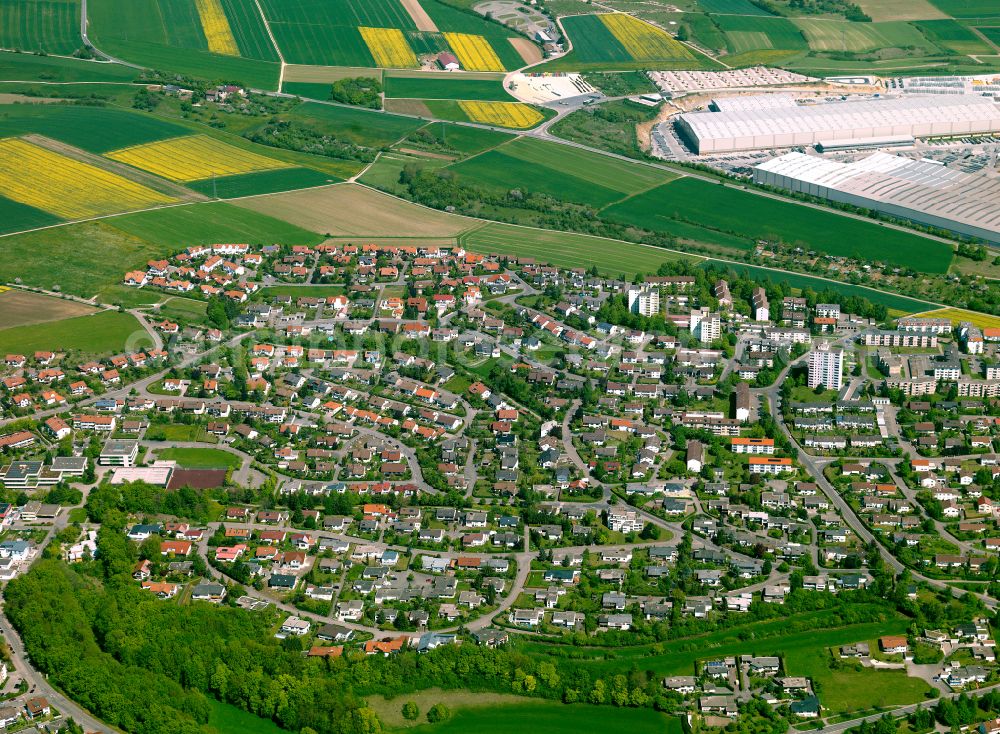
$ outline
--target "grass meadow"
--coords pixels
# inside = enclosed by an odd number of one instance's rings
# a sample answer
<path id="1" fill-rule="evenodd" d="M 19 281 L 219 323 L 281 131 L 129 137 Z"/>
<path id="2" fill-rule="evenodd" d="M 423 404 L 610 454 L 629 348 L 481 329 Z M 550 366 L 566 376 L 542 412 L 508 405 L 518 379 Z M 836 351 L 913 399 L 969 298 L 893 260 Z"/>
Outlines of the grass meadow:
<path id="1" fill-rule="evenodd" d="M 156 458 L 162 460 L 174 460 L 180 466 L 187 469 L 220 469 L 239 468 L 242 464 L 242 458 L 225 450 L 209 448 L 190 448 L 168 447 L 156 449 Z"/>
<path id="2" fill-rule="evenodd" d="M 70 351 L 90 355 L 114 353 L 126 350 L 134 351 L 152 346 L 152 341 L 137 320 L 129 314 L 115 311 L 103 311 L 98 313 L 46 323 L 41 325 L 27 325 L 0 330 L 0 351 L 7 353 L 30 353 L 37 350 Z"/>

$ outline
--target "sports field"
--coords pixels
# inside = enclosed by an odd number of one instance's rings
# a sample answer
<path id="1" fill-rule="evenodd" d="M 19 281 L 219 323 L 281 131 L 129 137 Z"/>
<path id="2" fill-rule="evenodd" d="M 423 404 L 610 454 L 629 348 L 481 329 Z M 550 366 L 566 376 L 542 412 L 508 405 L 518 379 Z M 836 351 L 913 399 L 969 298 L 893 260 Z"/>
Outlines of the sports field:
<path id="1" fill-rule="evenodd" d="M 157 206 L 170 203 L 176 200 L 159 192 L 94 166 L 78 161 L 16 138 L 0 139 L 0 195 L 65 219 L 74 219 Z"/>
<path id="2" fill-rule="evenodd" d="M 153 346 L 150 337 L 134 317 L 129 314 L 116 311 L 102 311 L 95 314 L 49 322 L 43 326 L 33 325 L 21 326 L 0 330 L 0 353 L 29 353 L 40 350 L 63 351 L 73 351 L 91 355 L 118 353 L 126 350 L 135 351 Z"/>
<path id="3" fill-rule="evenodd" d="M 671 232 L 671 221 L 678 220 L 706 225 L 725 232 L 736 233 L 757 240 L 779 241 L 834 255 L 879 260 L 928 272 L 942 273 L 947 271 L 953 256 L 952 248 L 946 244 L 870 222 L 753 194 L 728 187 L 688 178 L 683 178 L 609 207 L 602 213 L 611 220 L 659 231 Z"/>
<path id="4" fill-rule="evenodd" d="M 394 237 L 398 236 L 447 237 L 454 236 L 474 225 L 473 221 L 417 205 L 359 185 L 342 184 L 325 188 L 238 200 L 236 206 L 295 224 L 309 230 L 334 236 L 371 236 Z"/>
<path id="5" fill-rule="evenodd" d="M 617 709 L 612 707 L 583 704 L 568 705 L 552 702 L 540 704 L 531 701 L 521 704 L 496 705 L 484 708 L 458 708 L 450 719 L 440 724 L 425 724 L 402 730 L 414 734 L 494 734 L 498 732 L 543 731 L 549 734 L 579 734 L 583 732 L 614 731 L 626 731 L 632 734 L 681 734 L 680 720 L 648 709 Z"/>
<path id="6" fill-rule="evenodd" d="M 0 0 L 0 47 L 28 52 L 43 52 L 53 54 L 69 55 L 83 45 L 80 33 L 80 0 Z"/>
<path id="7" fill-rule="evenodd" d="M 516 129 L 527 129 L 535 126 L 544 120 L 543 113 L 530 106 L 522 103 L 506 102 L 468 101 L 463 100 L 458 103 L 469 119 L 474 122 Z"/>
<path id="8" fill-rule="evenodd" d="M 220 449 L 206 448 L 156 448 L 156 459 L 176 461 L 179 466 L 192 469 L 218 469 L 239 468 L 242 464 L 242 459 L 237 455 Z"/>
<path id="9" fill-rule="evenodd" d="M 145 170 L 170 180 L 183 182 L 262 171 L 289 168 L 290 164 L 230 145 L 204 135 L 194 135 L 141 145 L 110 152 L 105 155 L 109 158 Z"/>
<path id="10" fill-rule="evenodd" d="M 969 322 L 980 328 L 1000 328 L 1000 317 L 996 316 L 969 311 L 957 308 L 944 308 L 922 313 L 921 316 L 932 318 L 945 318 L 949 319 L 956 325 L 962 322 Z"/>
<path id="11" fill-rule="evenodd" d="M 604 275 L 614 277 L 624 274 L 629 279 L 638 273 L 655 272 L 662 263 L 683 259 L 695 261 L 697 257 L 642 245 L 580 234 L 536 229 L 500 223 L 490 223 L 459 236 L 459 243 L 471 251 L 485 254 L 502 253 L 535 258 L 539 261 L 565 268 L 585 268 L 596 267 Z"/>
<path id="12" fill-rule="evenodd" d="M 86 315 L 94 312 L 95 308 L 75 301 L 53 297 L 14 288 L 0 287 L 0 328 L 9 328 L 31 324 L 37 324 Z"/>
<path id="13" fill-rule="evenodd" d="M 932 44 L 911 24 L 903 22 L 869 23 L 857 23 L 845 21 L 824 20 L 812 18 L 798 18 L 793 21 L 801 30 L 807 41 L 810 49 L 821 52 L 836 51 L 852 53 L 891 48 L 914 48 L 931 53 L 936 51 Z"/>

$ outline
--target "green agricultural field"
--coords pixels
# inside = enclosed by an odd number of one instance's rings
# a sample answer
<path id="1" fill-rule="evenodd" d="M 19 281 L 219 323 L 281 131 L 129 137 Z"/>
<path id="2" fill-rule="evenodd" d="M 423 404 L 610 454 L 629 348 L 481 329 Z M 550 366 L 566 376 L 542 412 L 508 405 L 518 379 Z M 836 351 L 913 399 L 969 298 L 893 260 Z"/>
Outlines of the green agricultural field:
<path id="1" fill-rule="evenodd" d="M 220 0 L 230 25 L 233 36 L 237 43 L 241 56 L 248 58 L 275 62 L 279 60 L 277 52 L 268 35 L 262 18 L 254 0 Z"/>
<path id="2" fill-rule="evenodd" d="M 359 179 L 359 182 L 382 191 L 386 191 L 402 197 L 406 192 L 406 186 L 400 182 L 401 173 L 406 166 L 413 165 L 427 171 L 439 169 L 449 164 L 449 160 L 423 157 L 407 153 L 389 152 L 381 155 L 379 159 L 369 167 Z"/>
<path id="3" fill-rule="evenodd" d="M 518 138 L 512 142 L 451 166 L 450 170 L 475 182 L 505 190 L 517 188 L 545 194 L 565 200 L 600 207 L 671 180 L 673 176 L 660 169 L 626 163 L 610 157 L 527 138 Z"/>
<path id="4" fill-rule="evenodd" d="M 189 188 L 209 196 L 225 199 L 279 192 L 330 184 L 343 180 L 330 174 L 305 168 L 287 168 L 225 177 L 214 180 L 203 180 L 188 184 Z M 358 170 L 362 167 L 359 163 Z"/>
<path id="5" fill-rule="evenodd" d="M 306 102 L 293 109 L 288 116 L 309 125 L 321 133 L 333 135 L 360 145 L 375 147 L 387 146 L 397 142 L 425 124 L 423 121 L 401 116 L 354 108 L 333 106 Z"/>
<path id="6" fill-rule="evenodd" d="M 914 26 L 905 22 L 865 23 L 809 18 L 797 18 L 793 22 L 800 28 L 808 43 L 810 49 L 822 52 L 839 52 L 854 53 L 893 48 L 917 49 L 925 53 L 937 53 L 938 49 Z"/>
<path id="7" fill-rule="evenodd" d="M 721 15 L 712 17 L 725 34 L 730 54 L 737 54 L 765 50 L 806 50 L 808 45 L 799 28 L 791 21 L 785 18 L 779 18 L 752 16 L 731 16 Z"/>
<path id="8" fill-rule="evenodd" d="M 106 221 L 116 229 L 151 243 L 157 243 L 178 250 L 191 245 L 224 242 L 273 243 L 314 245 L 322 241 L 323 237 L 278 219 L 223 203 L 208 203 L 172 207 L 116 217 Z"/>
<path id="9" fill-rule="evenodd" d="M 456 32 L 483 36 L 490 44 L 508 71 L 522 67 L 526 63 L 510 42 L 512 38 L 524 38 L 497 23 L 489 21 L 470 9 L 462 10 L 443 0 L 420 0 L 420 4 L 441 32 Z"/>
<path id="10" fill-rule="evenodd" d="M 106 107 L 54 104 L 36 105 L 8 104 L 0 106 L 0 128 L 5 136 L 12 136 L 35 133 L 96 153 L 102 153 L 118 148 L 130 146 L 190 133 L 188 129 L 141 113 Z"/>
<path id="11" fill-rule="evenodd" d="M 12 233 L 55 224 L 61 221 L 59 218 L 49 213 L 7 198 L 0 196 L 0 234 Z"/>
<path id="12" fill-rule="evenodd" d="M 978 29 L 988 40 L 994 44 L 1000 45 L 1000 26 L 991 26 L 987 27 L 986 26 L 978 28 Z"/>
<path id="13" fill-rule="evenodd" d="M 30 353 L 37 350 L 72 351 L 91 355 L 118 353 L 126 350 L 134 351 L 152 346 L 152 341 L 137 320 L 129 314 L 115 311 L 103 311 L 92 315 L 79 317 L 38 325 L 30 325 L 0 330 L 0 351 L 7 353 Z"/>
<path id="14" fill-rule="evenodd" d="M 996 52 L 977 35 L 966 26 L 952 19 L 917 21 L 912 24 L 919 28 L 932 41 L 941 46 L 961 54 L 990 54 Z"/>
<path id="15" fill-rule="evenodd" d="M 708 260 L 702 264 L 706 267 L 720 265 L 740 273 L 747 274 L 758 280 L 769 280 L 777 284 L 785 284 L 800 291 L 808 289 L 819 292 L 827 289 L 832 290 L 846 297 L 862 297 L 878 304 L 885 305 L 888 309 L 908 313 L 919 313 L 933 307 L 930 303 L 861 286 L 800 274 L 735 263 Z"/>
<path id="16" fill-rule="evenodd" d="M 401 146 L 418 148 L 439 143 L 443 147 L 468 155 L 473 155 L 497 146 L 511 139 L 511 135 L 503 132 L 473 127 L 454 125 L 442 122 L 435 122 L 428 124 L 402 141 Z"/>
<path id="17" fill-rule="evenodd" d="M 71 54 L 83 45 L 80 33 L 80 0 L 0 0 L 0 47 L 24 51 L 66 55 Z"/>
<path id="18" fill-rule="evenodd" d="M 726 14 L 750 16 L 756 15 L 761 16 L 770 16 L 771 14 L 754 4 L 748 0 L 698 0 L 698 4 L 708 13 L 721 14 Z"/>
<path id="19" fill-rule="evenodd" d="M 606 209 L 603 214 L 610 220 L 664 232 L 670 232 L 670 223 L 675 220 L 708 225 L 721 231 L 743 235 L 754 239 L 777 240 L 834 255 L 879 260 L 928 272 L 942 273 L 947 271 L 953 255 L 951 246 L 921 236 L 822 210 L 782 201 L 695 179 L 685 178 L 636 196 Z"/>
<path id="20" fill-rule="evenodd" d="M 970 18 L 993 18 L 1000 17 L 1000 6 L 993 0 L 931 0 L 932 4 L 945 14 L 959 19 Z"/>
<path id="21" fill-rule="evenodd" d="M 636 274 L 655 272 L 662 263 L 679 260 L 696 261 L 697 257 L 648 246 L 586 235 L 521 227 L 499 223 L 491 223 L 459 236 L 459 243 L 469 250 L 483 254 L 500 253 L 533 258 L 563 268 L 585 268 L 596 267 L 603 275 L 615 277 L 623 274 L 630 279 Z"/>
<path id="22" fill-rule="evenodd" d="M 43 57 L 32 55 L 7 52 L 0 52 L 0 79 L 9 79 L 23 81 L 36 80 L 66 82 L 101 82 L 131 82 L 137 77 L 137 70 L 118 64 L 48 56 Z"/>
<path id="23" fill-rule="evenodd" d="M 358 30 L 359 26 L 416 30 L 414 23 L 399 0 L 264 0 L 262 6 L 278 43 L 288 63 L 339 66 L 374 66 L 376 62 Z"/>
<path id="24" fill-rule="evenodd" d="M 234 706 L 209 698 L 209 719 L 208 724 L 220 734 L 287 734 L 286 730 L 280 728 L 272 721 L 258 717 Z"/>
<path id="25" fill-rule="evenodd" d="M 529 731 L 543 731 L 547 734 L 579 734 L 583 732 L 614 731 L 627 731 L 631 734 L 681 734 L 680 720 L 648 709 L 616 709 L 612 707 L 583 704 L 568 705 L 551 702 L 543 704 L 528 702 L 523 704 L 500 705 L 483 708 L 458 709 L 450 719 L 440 724 L 426 724 L 400 730 L 413 734 L 496 734 L 500 732 Z"/>
<path id="26" fill-rule="evenodd" d="M 387 97 L 396 98 L 501 101 L 512 101 L 511 95 L 504 89 L 502 80 L 476 79 L 467 79 L 429 74 L 420 77 L 412 76 L 402 77 L 389 74 L 385 79 L 385 92 Z"/>
<path id="27" fill-rule="evenodd" d="M 180 249 L 179 240 L 168 239 L 148 241 L 111 226 L 114 219 L 63 226 L 0 238 L 0 282 L 9 282 L 19 277 L 26 286 L 50 289 L 57 285 L 62 292 L 88 298 L 104 288 L 121 282 L 125 272 L 143 266 L 148 260 L 165 257 Z"/>
<path id="28" fill-rule="evenodd" d="M 299 96 L 304 98 L 325 101 L 329 100 L 331 93 L 331 83 L 303 82 L 295 82 L 283 81 L 281 91 L 285 93 Z"/>
<path id="29" fill-rule="evenodd" d="M 261 59 L 224 55 L 209 52 L 199 16 L 193 0 L 133 0 L 123 3 L 113 0 L 90 0 L 88 4 L 89 34 L 96 45 L 114 56 L 151 68 L 212 80 L 238 81 L 255 88 L 276 89 L 279 73 L 276 52 L 264 45 L 261 29 L 255 27 L 249 12 L 252 6 L 243 6 L 244 0 L 231 7 L 237 17 L 229 19 L 237 45 L 244 44 L 247 50 L 258 49 L 264 54 Z M 251 24 L 240 26 L 238 22 Z"/>
<path id="30" fill-rule="evenodd" d="M 176 461 L 179 466 L 188 469 L 238 469 L 242 464 L 242 459 L 237 455 L 220 449 L 206 448 L 179 448 L 172 447 L 155 449 L 157 459 Z"/>

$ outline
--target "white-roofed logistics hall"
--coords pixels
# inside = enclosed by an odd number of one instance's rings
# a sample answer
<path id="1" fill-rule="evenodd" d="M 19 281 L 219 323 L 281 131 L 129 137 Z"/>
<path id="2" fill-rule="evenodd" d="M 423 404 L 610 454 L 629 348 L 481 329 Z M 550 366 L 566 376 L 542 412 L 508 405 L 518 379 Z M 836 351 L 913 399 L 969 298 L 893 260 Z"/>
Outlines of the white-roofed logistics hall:
<path id="1" fill-rule="evenodd" d="M 972 95 L 958 95 L 877 99 L 801 104 L 783 95 L 758 103 L 746 99 L 738 103 L 713 102 L 713 106 L 723 111 L 687 113 L 677 116 L 678 131 L 686 137 L 698 154 L 717 154 L 735 151 L 812 146 L 824 141 L 854 140 L 863 144 L 865 140 L 957 136 L 1000 131 L 1000 106 L 989 98 Z"/>
<path id="2" fill-rule="evenodd" d="M 970 174 L 948 168 L 937 162 L 911 159 L 886 153 L 877 153 L 854 163 L 845 163 L 794 152 L 755 166 L 753 177 L 755 183 L 793 191 L 874 210 L 893 216 L 1000 244 L 1000 179 L 981 173 Z"/>

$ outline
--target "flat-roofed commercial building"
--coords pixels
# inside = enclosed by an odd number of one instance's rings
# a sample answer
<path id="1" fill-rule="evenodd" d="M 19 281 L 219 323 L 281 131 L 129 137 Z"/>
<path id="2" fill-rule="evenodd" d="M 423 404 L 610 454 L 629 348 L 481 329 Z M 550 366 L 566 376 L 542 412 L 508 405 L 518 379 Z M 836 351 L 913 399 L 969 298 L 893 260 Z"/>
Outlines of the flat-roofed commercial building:
<path id="1" fill-rule="evenodd" d="M 842 148 L 844 141 L 856 141 L 860 146 L 871 140 L 904 140 L 909 138 L 948 137 L 1000 131 L 1000 107 L 990 98 L 972 95 L 926 96 L 800 104 L 791 97 L 783 95 L 756 106 L 748 99 L 737 105 L 720 101 L 712 105 L 723 111 L 686 113 L 678 116 L 676 124 L 680 132 L 700 155 L 747 150 L 764 150 L 816 145 L 824 141 L 831 141 Z"/>
<path id="2" fill-rule="evenodd" d="M 800 153 L 789 153 L 755 167 L 753 177 L 755 183 L 789 190 L 877 211 L 895 217 L 948 230 L 962 235 L 1000 244 L 1000 180 L 982 173 L 970 174 L 948 168 L 938 163 L 912 159 L 885 153 L 876 153 L 855 163 L 845 163 Z"/>

